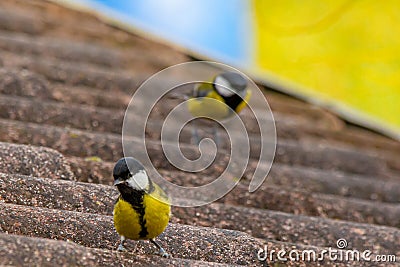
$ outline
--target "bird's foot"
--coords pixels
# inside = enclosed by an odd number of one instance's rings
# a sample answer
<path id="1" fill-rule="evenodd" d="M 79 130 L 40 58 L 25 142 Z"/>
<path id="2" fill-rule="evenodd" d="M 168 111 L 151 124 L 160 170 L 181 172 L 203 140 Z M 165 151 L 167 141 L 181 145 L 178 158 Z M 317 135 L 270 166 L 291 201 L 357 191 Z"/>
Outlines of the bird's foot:
<path id="1" fill-rule="evenodd" d="M 214 126 L 212 131 L 213 133 L 215 145 L 218 147 L 216 148 L 220 147 L 221 142 L 220 139 L 218 132 L 218 130 L 216 126 Z"/>
<path id="2" fill-rule="evenodd" d="M 160 244 L 153 239 L 150 239 L 150 242 L 154 244 L 159 250 L 159 254 L 163 257 L 166 258 L 170 258 L 170 255 L 162 248 Z"/>
<path id="3" fill-rule="evenodd" d="M 127 251 L 125 247 L 124 246 L 125 240 L 126 240 L 124 236 L 121 235 L 120 238 L 120 243 L 117 249 L 117 251 L 122 252 L 123 252 Z"/>
<path id="4" fill-rule="evenodd" d="M 120 244 L 117 249 L 117 251 L 121 252 L 125 252 L 128 250 L 121 244 Z"/>
<path id="5" fill-rule="evenodd" d="M 197 146 L 198 146 L 200 142 L 200 138 L 198 133 L 197 128 L 195 128 L 192 130 L 192 134 L 191 143 Z"/>
<path id="6" fill-rule="evenodd" d="M 160 256 L 162 256 L 164 258 L 170 258 L 170 256 L 162 247 L 159 251 Z"/>

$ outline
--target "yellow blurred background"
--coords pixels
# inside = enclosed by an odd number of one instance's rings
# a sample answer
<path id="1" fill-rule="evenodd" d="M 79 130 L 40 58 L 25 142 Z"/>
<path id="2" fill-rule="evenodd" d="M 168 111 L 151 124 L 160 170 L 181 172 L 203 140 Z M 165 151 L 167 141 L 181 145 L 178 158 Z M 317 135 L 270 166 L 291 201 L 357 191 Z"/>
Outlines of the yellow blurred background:
<path id="1" fill-rule="evenodd" d="M 318 102 L 335 110 L 351 120 L 400 138 L 400 9 L 399 2 L 394 0 L 383 1 L 361 0 L 316 1 L 308 0 L 299 1 L 293 0 L 272 1 L 266 0 L 252 0 L 255 32 L 254 53 L 255 65 L 252 71 L 283 86 L 287 91 L 303 96 L 311 101 Z"/>

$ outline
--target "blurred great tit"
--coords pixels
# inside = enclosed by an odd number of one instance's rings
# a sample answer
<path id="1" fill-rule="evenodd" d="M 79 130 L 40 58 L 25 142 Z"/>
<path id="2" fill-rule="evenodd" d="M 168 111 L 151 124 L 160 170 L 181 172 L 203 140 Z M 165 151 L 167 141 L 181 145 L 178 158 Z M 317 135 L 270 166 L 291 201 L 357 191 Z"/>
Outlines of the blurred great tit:
<path id="1" fill-rule="evenodd" d="M 170 216 L 170 206 L 168 198 L 165 192 L 149 178 L 142 164 L 132 157 L 126 157 L 119 160 L 116 164 L 113 170 L 114 184 L 118 189 L 120 194 L 114 206 L 113 215 L 115 228 L 120 237 L 120 244 L 118 248 L 119 251 L 125 251 L 124 245 L 125 239 L 138 240 L 149 240 L 159 249 L 160 253 L 163 257 L 170 257 L 159 243 L 153 239 L 161 234 L 165 229 L 168 224 Z"/>
<path id="2" fill-rule="evenodd" d="M 241 74 L 234 72 L 226 72 L 216 75 L 211 83 L 203 83 L 199 84 L 194 88 L 192 97 L 188 99 L 187 106 L 190 113 L 195 117 L 204 117 L 219 121 L 227 119 L 232 116 L 234 112 L 238 114 L 247 104 L 251 95 L 251 91 L 247 89 L 247 81 Z M 192 135 L 194 142 L 198 144 L 199 140 L 196 126 L 195 125 Z M 217 128 L 214 127 L 213 130 L 216 143 L 218 144 Z"/>

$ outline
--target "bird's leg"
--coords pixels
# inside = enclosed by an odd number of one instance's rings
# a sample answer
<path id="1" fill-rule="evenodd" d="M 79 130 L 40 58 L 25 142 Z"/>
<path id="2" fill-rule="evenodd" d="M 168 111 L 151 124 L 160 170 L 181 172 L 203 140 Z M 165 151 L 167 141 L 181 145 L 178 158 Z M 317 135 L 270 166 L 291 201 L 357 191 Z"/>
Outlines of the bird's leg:
<path id="1" fill-rule="evenodd" d="M 125 240 L 126 240 L 124 236 L 121 235 L 120 238 L 120 243 L 117 249 L 118 251 L 122 252 L 126 251 L 126 248 L 124 246 Z"/>
<path id="2" fill-rule="evenodd" d="M 200 141 L 200 138 L 198 133 L 197 124 L 194 120 L 193 122 L 192 135 L 192 143 L 195 145 L 199 145 Z"/>
<path id="3" fill-rule="evenodd" d="M 220 144 L 220 141 L 218 133 L 218 128 L 216 127 L 219 127 L 214 125 L 212 129 L 212 132 L 214 137 L 214 141 L 217 147 L 218 148 Z"/>
<path id="4" fill-rule="evenodd" d="M 153 239 L 150 239 L 150 243 L 151 242 L 159 249 L 159 253 L 162 257 L 169 258 L 170 256 L 161 246 L 160 244 Z"/>

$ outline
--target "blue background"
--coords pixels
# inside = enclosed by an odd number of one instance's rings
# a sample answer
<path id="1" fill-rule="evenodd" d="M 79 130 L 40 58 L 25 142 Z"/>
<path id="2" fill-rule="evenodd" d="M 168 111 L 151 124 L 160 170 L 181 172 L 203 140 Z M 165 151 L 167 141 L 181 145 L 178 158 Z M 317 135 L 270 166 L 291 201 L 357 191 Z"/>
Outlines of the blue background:
<path id="1" fill-rule="evenodd" d="M 247 0 L 231 0 L 229 1 L 221 0 L 150 0 L 116 1 L 108 0 L 87 0 L 78 2 L 81 4 L 87 5 L 115 19 L 118 19 L 135 27 L 143 31 L 147 32 L 177 44 L 195 52 L 217 60 L 236 65 L 242 65 L 251 57 L 248 49 L 251 33 L 249 21 L 246 17 L 249 13 Z"/>

